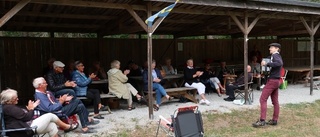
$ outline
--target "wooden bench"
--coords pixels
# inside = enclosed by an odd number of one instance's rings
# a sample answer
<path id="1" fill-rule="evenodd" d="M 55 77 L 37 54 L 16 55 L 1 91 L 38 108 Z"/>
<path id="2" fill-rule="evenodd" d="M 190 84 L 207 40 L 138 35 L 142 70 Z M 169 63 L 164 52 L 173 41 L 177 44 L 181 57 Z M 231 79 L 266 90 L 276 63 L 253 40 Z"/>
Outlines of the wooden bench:
<path id="1" fill-rule="evenodd" d="M 320 81 L 320 76 L 314 76 L 313 79 L 313 83 L 314 89 L 315 87 L 318 91 L 320 89 L 319 84 L 320 84 L 319 79 Z M 308 83 L 310 83 L 311 79 L 310 77 L 306 77 L 305 80 L 305 86 L 308 86 Z"/>
<path id="2" fill-rule="evenodd" d="M 197 90 L 196 88 L 184 87 L 179 87 L 177 88 L 169 88 L 165 89 L 168 95 L 174 97 L 179 97 L 181 96 L 188 99 L 197 104 L 198 102 L 195 97 L 196 97 Z M 165 102 L 167 100 L 165 96 L 163 98 L 162 96 L 162 101 L 160 102 Z M 154 91 L 153 94 L 154 99 L 156 94 Z"/>
<path id="3" fill-rule="evenodd" d="M 115 95 L 111 94 L 100 94 L 101 99 L 108 99 L 112 98 L 113 99 L 118 99 Z M 76 97 L 81 100 L 85 100 L 89 98 L 82 96 L 80 97 Z M 107 109 L 109 113 L 112 113 L 109 106 L 106 106 Z"/>

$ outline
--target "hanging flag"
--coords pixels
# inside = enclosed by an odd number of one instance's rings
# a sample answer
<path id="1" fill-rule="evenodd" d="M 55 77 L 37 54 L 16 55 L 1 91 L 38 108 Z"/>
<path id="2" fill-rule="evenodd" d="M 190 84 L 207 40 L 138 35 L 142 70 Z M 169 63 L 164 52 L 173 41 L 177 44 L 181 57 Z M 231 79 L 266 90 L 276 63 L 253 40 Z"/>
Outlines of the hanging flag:
<path id="1" fill-rule="evenodd" d="M 176 4 L 179 0 L 175 0 L 177 1 L 175 3 L 168 6 L 157 13 L 149 17 L 145 22 L 148 26 L 152 26 L 154 20 L 158 17 L 166 17 L 175 6 Z"/>

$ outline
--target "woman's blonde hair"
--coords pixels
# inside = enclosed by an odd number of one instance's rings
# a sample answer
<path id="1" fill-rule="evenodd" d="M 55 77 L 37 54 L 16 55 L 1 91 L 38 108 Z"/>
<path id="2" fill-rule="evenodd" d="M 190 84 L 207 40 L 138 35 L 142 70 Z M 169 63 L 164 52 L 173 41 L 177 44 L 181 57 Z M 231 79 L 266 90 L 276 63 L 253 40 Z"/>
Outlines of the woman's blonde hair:
<path id="1" fill-rule="evenodd" d="M 111 68 L 116 68 L 116 66 L 120 64 L 120 61 L 116 60 L 113 60 L 111 63 Z"/>
<path id="2" fill-rule="evenodd" d="M 9 89 L 4 90 L 2 91 L 0 96 L 1 104 L 13 104 L 13 97 L 17 96 L 17 91 L 9 88 Z"/>

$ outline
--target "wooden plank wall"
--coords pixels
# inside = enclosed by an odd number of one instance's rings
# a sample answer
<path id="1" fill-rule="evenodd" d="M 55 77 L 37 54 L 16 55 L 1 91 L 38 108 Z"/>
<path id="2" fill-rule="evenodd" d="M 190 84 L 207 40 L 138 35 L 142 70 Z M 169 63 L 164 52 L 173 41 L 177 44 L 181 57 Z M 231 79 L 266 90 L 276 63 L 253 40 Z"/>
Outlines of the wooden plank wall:
<path id="1" fill-rule="evenodd" d="M 1 82 L 1 89 L 9 87 L 18 90 L 21 103 L 25 103 L 33 97 L 34 91 L 32 85 L 32 80 L 37 77 L 42 76 L 42 69 L 46 66 L 48 58 L 54 57 L 67 65 L 70 60 L 83 60 L 86 67 L 88 69 L 94 60 L 100 60 L 105 69 L 109 69 L 109 65 L 112 60 L 117 59 L 122 63 L 122 67 L 126 66 L 127 61 L 132 60 L 141 65 L 147 60 L 147 39 L 141 39 L 86 39 L 48 38 L 0 38 L 0 60 Z M 243 64 L 243 40 L 239 39 L 231 40 L 189 40 L 179 39 L 177 40 L 153 40 L 153 58 L 157 60 L 158 64 L 163 62 L 164 58 L 168 57 L 172 58 L 173 66 L 183 66 L 188 58 L 192 57 L 197 65 L 202 65 L 203 59 L 210 58 L 216 60 L 225 60 L 229 64 Z M 309 65 L 310 52 L 297 52 L 297 42 L 293 40 L 249 40 L 249 53 L 255 44 L 265 57 L 269 55 L 268 44 L 272 42 L 278 42 L 282 44 L 281 53 L 286 66 Z M 183 51 L 178 51 L 178 43 L 182 43 L 183 47 Z M 319 57 L 318 50 L 315 57 Z M 316 64 L 319 64 L 319 60 L 316 59 Z"/>

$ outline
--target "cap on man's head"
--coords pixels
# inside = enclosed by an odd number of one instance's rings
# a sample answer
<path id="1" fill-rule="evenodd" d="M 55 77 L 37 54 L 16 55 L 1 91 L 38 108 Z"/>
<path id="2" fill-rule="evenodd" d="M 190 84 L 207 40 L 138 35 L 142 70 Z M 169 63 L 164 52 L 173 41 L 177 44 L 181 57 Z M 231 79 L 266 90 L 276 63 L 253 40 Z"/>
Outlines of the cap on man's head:
<path id="1" fill-rule="evenodd" d="M 269 44 L 269 47 L 272 46 L 276 47 L 281 48 L 281 45 L 278 43 L 273 43 Z"/>
<path id="2" fill-rule="evenodd" d="M 66 65 L 64 64 L 60 61 L 54 61 L 53 66 L 54 68 L 59 67 L 64 67 Z"/>

